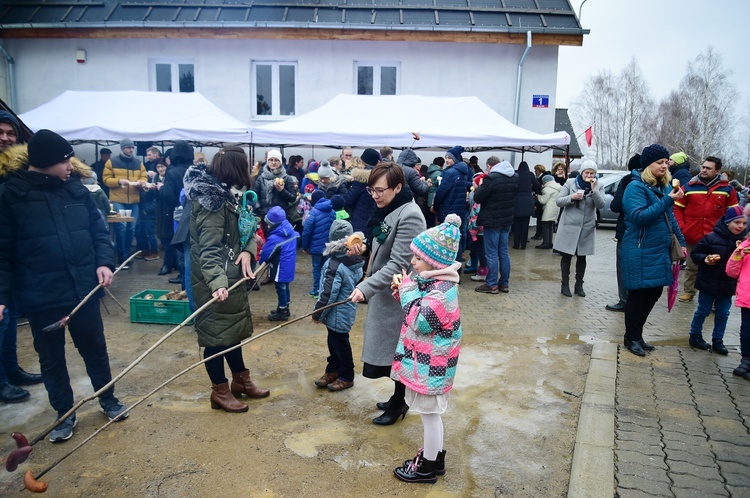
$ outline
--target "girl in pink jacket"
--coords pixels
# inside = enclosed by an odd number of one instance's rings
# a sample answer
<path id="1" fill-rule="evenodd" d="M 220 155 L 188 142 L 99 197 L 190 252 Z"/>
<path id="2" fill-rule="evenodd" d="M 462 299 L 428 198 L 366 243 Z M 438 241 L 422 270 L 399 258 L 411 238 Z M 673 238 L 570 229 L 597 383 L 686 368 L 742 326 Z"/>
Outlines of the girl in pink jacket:
<path id="1" fill-rule="evenodd" d="M 746 380 L 750 380 L 750 256 L 750 239 L 746 238 L 743 242 L 738 245 L 726 265 L 726 273 L 731 277 L 738 279 L 736 292 L 735 305 L 741 309 L 741 320 L 740 335 L 741 355 L 742 357 L 740 365 L 733 370 L 734 375 L 741 376 Z M 750 215 L 750 205 L 744 211 L 745 216 Z"/>
<path id="2" fill-rule="evenodd" d="M 461 220 L 456 214 L 448 214 L 444 223 L 423 232 L 413 239 L 410 250 L 415 254 L 410 263 L 418 275 L 394 275 L 392 289 L 396 298 L 400 300 L 405 316 L 391 371 L 391 378 L 406 385 L 405 399 L 412 411 L 420 413 L 424 428 L 424 445 L 413 460 L 406 460 L 403 465 L 394 469 L 395 477 L 406 482 L 436 483 L 438 475 L 445 475 L 445 451 L 443 447 L 443 427 L 441 415 L 447 409 L 448 393 L 452 387 L 457 365 L 462 333 L 457 285 L 460 280 L 458 273 L 461 263 L 454 260 L 459 246 Z"/>

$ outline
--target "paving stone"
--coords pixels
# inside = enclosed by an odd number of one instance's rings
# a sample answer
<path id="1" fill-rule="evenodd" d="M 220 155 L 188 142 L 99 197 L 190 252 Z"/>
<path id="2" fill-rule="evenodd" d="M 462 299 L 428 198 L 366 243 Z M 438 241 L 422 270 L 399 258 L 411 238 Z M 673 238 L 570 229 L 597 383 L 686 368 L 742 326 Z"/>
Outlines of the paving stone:
<path id="1" fill-rule="evenodd" d="M 616 450 L 625 451 L 633 451 L 648 455 L 659 457 L 663 457 L 662 445 L 661 441 L 657 440 L 649 444 L 641 443 L 643 442 L 633 441 L 617 440 L 615 444 Z"/>
<path id="2" fill-rule="evenodd" d="M 703 489 L 691 489 L 676 487 L 676 486 L 671 488 L 673 493 L 676 498 L 707 498 L 731 496 L 725 489 L 723 493 L 719 494 L 712 492 L 707 491 Z"/>
<path id="3" fill-rule="evenodd" d="M 692 474 L 686 474 L 670 473 L 669 475 L 673 482 L 673 488 L 682 488 L 700 490 L 701 492 L 722 495 L 727 495 L 721 476 L 715 471 L 711 476 L 706 470 L 706 468 L 698 468 L 696 472 Z"/>
<path id="4" fill-rule="evenodd" d="M 655 467 L 660 468 L 666 471 L 668 467 L 664 460 L 664 454 L 658 456 L 645 454 L 640 452 L 616 449 L 614 452 L 615 456 L 615 464 L 618 465 L 622 463 L 627 464 L 637 464 L 646 467 Z"/>
<path id="5" fill-rule="evenodd" d="M 722 474 L 727 473 L 746 474 L 750 479 L 750 462 L 742 463 L 732 462 L 726 461 L 722 461 L 718 463 L 720 470 Z"/>
<path id="6" fill-rule="evenodd" d="M 713 451 L 716 455 L 716 460 L 734 462 L 741 464 L 748 464 L 750 457 L 750 447 L 746 446 L 742 446 L 722 441 L 711 441 L 711 446 Z"/>
<path id="7" fill-rule="evenodd" d="M 661 434 L 656 431 L 645 432 L 641 431 L 635 432 L 622 431 L 618 430 L 616 433 L 616 439 L 622 441 L 635 442 L 640 444 L 649 445 L 657 444 L 661 447 Z"/>
<path id="8" fill-rule="evenodd" d="M 655 408 L 648 412 L 644 410 L 634 410 L 626 406 L 621 405 L 616 407 L 616 420 L 621 420 L 644 427 L 660 428 L 658 417 L 657 419 Z"/>
<path id="9" fill-rule="evenodd" d="M 655 437 L 662 437 L 658 427 L 642 426 L 638 424 L 623 420 L 616 420 L 616 427 L 617 431 L 628 432 L 636 432 L 649 435 Z"/>
<path id="10" fill-rule="evenodd" d="M 695 438 L 691 436 L 683 436 L 683 439 L 671 439 L 665 438 L 663 442 L 665 446 L 664 451 L 667 455 L 672 455 L 674 451 L 679 451 L 694 455 L 704 456 L 712 459 L 714 458 L 714 454 L 708 441 L 704 439 Z M 692 439 L 693 442 L 687 443 L 688 438 Z"/>
<path id="11" fill-rule="evenodd" d="M 662 442 L 667 446 L 676 449 L 683 449 L 676 445 L 679 444 L 687 448 L 686 452 L 692 447 L 705 447 L 710 450 L 710 446 L 705 435 L 692 435 L 669 431 L 664 431 L 662 437 Z"/>
<path id="12" fill-rule="evenodd" d="M 713 455 L 708 454 L 696 454 L 692 452 L 687 452 L 673 449 L 665 450 L 667 464 L 671 469 L 673 466 L 671 461 L 684 462 L 688 462 L 694 465 L 705 467 L 712 467 L 716 464 Z"/>
<path id="13" fill-rule="evenodd" d="M 711 460 L 708 467 L 702 467 L 692 462 L 686 461 L 679 461 L 668 459 L 666 462 L 668 466 L 670 475 L 673 473 L 690 474 L 696 472 L 697 469 L 707 469 L 714 472 L 721 473 L 719 466 L 715 461 Z"/>
<path id="14" fill-rule="evenodd" d="M 745 473 L 740 473 L 724 472 L 722 467 L 721 476 L 722 475 L 726 481 L 727 485 L 735 486 L 740 487 L 747 487 L 749 492 L 746 496 L 750 496 L 750 473 L 748 473 L 749 469 L 745 468 Z M 721 466 L 725 465 L 722 462 Z"/>
<path id="15" fill-rule="evenodd" d="M 670 483 L 670 478 L 667 471 L 666 466 L 663 461 L 660 463 L 664 464 L 662 468 L 652 465 L 643 465 L 639 463 L 629 462 L 624 462 L 620 461 L 615 464 L 617 475 L 628 475 L 637 476 L 652 481 Z"/>
<path id="16" fill-rule="evenodd" d="M 616 496 L 619 498 L 650 498 L 654 496 L 667 496 L 671 498 L 673 495 L 670 493 L 663 495 L 656 495 L 648 493 L 638 490 L 628 489 L 620 487 L 617 487 L 616 492 Z"/>
<path id="17" fill-rule="evenodd" d="M 618 487 L 645 492 L 650 495 L 657 495 L 671 496 L 670 487 L 669 482 L 659 481 L 651 481 L 638 476 L 634 476 L 621 474 L 617 476 L 618 482 Z"/>
<path id="18" fill-rule="evenodd" d="M 750 496 L 750 487 L 743 487 L 733 486 L 727 485 L 726 487 L 732 497 L 743 498 Z"/>
<path id="19" fill-rule="evenodd" d="M 703 416 L 702 421 L 706 431 L 709 435 L 710 439 L 715 440 L 719 440 L 734 443 L 744 438 L 748 439 L 749 444 L 750 440 L 747 427 L 739 420 L 712 416 Z"/>

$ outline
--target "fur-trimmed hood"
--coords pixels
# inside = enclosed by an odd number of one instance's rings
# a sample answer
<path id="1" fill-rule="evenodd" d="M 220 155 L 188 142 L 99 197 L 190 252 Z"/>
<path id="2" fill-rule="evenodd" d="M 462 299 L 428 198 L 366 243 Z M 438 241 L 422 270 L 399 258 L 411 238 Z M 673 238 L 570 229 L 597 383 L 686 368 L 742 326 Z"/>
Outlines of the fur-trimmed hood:
<path id="1" fill-rule="evenodd" d="M 352 182 L 357 182 L 367 184 L 370 175 L 371 169 L 353 168 L 350 173 Z"/>
<path id="2" fill-rule="evenodd" d="M 17 171 L 28 169 L 28 150 L 26 144 L 19 144 L 8 148 L 0 152 L 0 180 L 4 179 L 9 175 Z M 91 168 L 75 157 L 71 157 L 71 162 L 73 166 L 73 170 L 72 175 L 82 178 L 88 178 L 92 177 Z"/>
<path id="3" fill-rule="evenodd" d="M 204 162 L 200 164 L 188 167 L 184 179 L 184 187 L 187 198 L 198 203 L 210 211 L 219 211 L 226 202 L 234 203 L 234 198 L 229 189 L 220 183 L 212 176 L 205 171 L 207 166 Z"/>

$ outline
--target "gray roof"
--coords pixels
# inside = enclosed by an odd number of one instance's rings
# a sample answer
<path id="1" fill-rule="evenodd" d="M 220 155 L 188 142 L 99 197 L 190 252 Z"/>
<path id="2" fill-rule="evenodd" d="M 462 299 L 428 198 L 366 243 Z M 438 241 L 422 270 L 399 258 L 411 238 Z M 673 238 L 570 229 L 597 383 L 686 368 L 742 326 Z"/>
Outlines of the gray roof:
<path id="1" fill-rule="evenodd" d="M 524 32 L 581 35 L 589 32 L 582 29 L 569 0 L 159 0 L 155 1 L 75 0 L 3 0 L 0 4 L 0 29 L 39 28 L 95 28 L 110 27 L 174 28 L 269 27 L 284 28 L 295 27 L 333 29 L 351 28 L 366 29 L 502 32 Z"/>
<path id="2" fill-rule="evenodd" d="M 569 156 L 572 158 L 579 158 L 583 156 L 577 139 L 577 135 L 575 132 L 569 117 L 567 108 L 557 108 L 555 111 L 555 125 L 554 132 L 563 131 L 567 132 L 571 139 L 569 147 Z M 564 157 L 565 153 L 564 147 L 555 147 L 553 150 L 553 157 Z"/>

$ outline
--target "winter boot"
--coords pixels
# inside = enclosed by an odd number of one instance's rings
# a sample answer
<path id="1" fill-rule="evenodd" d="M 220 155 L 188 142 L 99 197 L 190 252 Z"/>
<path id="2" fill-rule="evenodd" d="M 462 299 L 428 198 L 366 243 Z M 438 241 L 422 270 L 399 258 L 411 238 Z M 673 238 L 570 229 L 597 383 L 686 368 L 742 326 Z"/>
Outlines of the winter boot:
<path id="1" fill-rule="evenodd" d="M 722 339 L 713 339 L 712 342 L 712 350 L 717 353 L 724 356 L 728 355 L 728 351 L 724 344 Z"/>
<path id="2" fill-rule="evenodd" d="M 289 307 L 282 308 L 277 306 L 277 309 L 273 311 L 267 316 L 270 321 L 287 321 L 290 317 Z"/>
<path id="3" fill-rule="evenodd" d="M 569 281 L 570 267 L 571 259 L 567 257 L 563 256 L 561 259 L 561 273 L 562 277 L 561 282 L 561 294 L 567 297 L 573 297 L 569 287 Z"/>
<path id="4" fill-rule="evenodd" d="M 733 370 L 733 374 L 737 376 L 743 376 L 750 373 L 750 357 L 743 357 L 739 366 Z"/>
<path id="5" fill-rule="evenodd" d="M 446 450 L 442 450 L 438 453 L 436 463 L 436 473 L 439 477 L 445 475 L 445 458 Z M 420 449 L 417 454 L 415 458 L 411 460 L 405 460 L 403 466 L 405 467 L 416 460 L 416 458 L 422 458 L 423 450 L 424 449 Z"/>
<path id="6" fill-rule="evenodd" d="M 583 289 L 583 278 L 585 273 L 586 265 L 586 260 L 585 256 L 576 256 L 576 273 L 575 278 L 576 280 L 574 289 L 576 294 L 580 297 L 585 297 L 586 295 Z"/>
<path id="7" fill-rule="evenodd" d="M 405 482 L 420 483 L 428 483 L 432 484 L 437 482 L 437 461 L 432 461 L 424 459 L 419 453 L 413 461 L 409 461 L 407 465 L 394 469 L 394 475 L 400 480 Z"/>
<path id="8" fill-rule="evenodd" d="M 249 375 L 249 370 L 246 369 L 242 372 L 232 374 L 233 379 L 231 385 L 231 392 L 235 397 L 239 397 L 244 394 L 251 398 L 263 398 L 269 396 L 270 392 L 269 389 L 261 388 L 257 387 L 252 381 Z"/>
<path id="9" fill-rule="evenodd" d="M 248 406 L 245 404 L 238 401 L 230 392 L 228 381 L 221 384 L 212 384 L 212 391 L 210 399 L 212 409 L 222 409 L 231 413 L 239 413 L 248 411 Z"/>
<path id="10" fill-rule="evenodd" d="M 711 349 L 711 345 L 706 342 L 701 335 L 695 334 L 690 334 L 689 341 L 689 345 L 694 348 L 703 350 L 708 351 Z"/>

